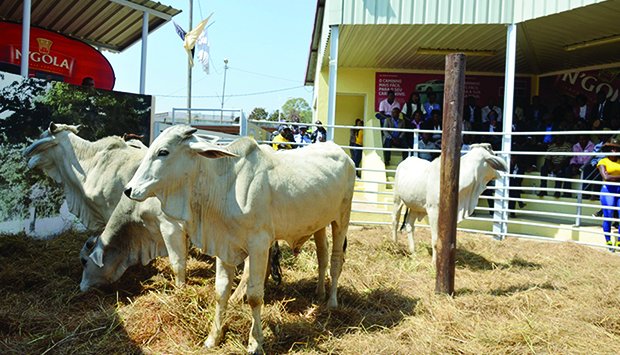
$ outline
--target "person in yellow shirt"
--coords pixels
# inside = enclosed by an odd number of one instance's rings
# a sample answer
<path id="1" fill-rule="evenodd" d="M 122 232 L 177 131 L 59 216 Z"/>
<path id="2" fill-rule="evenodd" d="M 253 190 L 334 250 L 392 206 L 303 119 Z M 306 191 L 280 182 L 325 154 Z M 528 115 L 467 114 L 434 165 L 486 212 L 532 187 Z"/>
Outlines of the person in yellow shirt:
<path id="1" fill-rule="evenodd" d="M 350 132 L 350 140 L 349 145 L 352 147 L 363 147 L 363 129 L 359 128 L 352 128 Z M 351 148 L 350 151 L 352 160 L 353 160 L 357 169 L 359 169 L 361 164 L 363 150 L 359 149 Z M 355 122 L 355 127 L 363 127 L 364 123 L 363 120 L 358 118 Z M 357 177 L 361 177 L 361 171 L 356 170 Z"/>
<path id="2" fill-rule="evenodd" d="M 272 145 L 274 150 L 285 149 L 292 149 L 292 147 L 289 143 L 294 141 L 290 127 L 285 125 L 281 125 L 278 130 L 279 134 L 275 137 L 274 137 L 272 141 Z"/>
<path id="3" fill-rule="evenodd" d="M 620 186 L 606 183 L 609 182 L 615 183 L 620 182 L 620 157 L 615 155 L 610 155 L 600 160 L 597 165 L 602 178 L 605 183 L 601 188 L 601 192 L 600 199 L 603 210 L 604 219 L 602 225 L 603 230 L 605 234 L 606 244 L 610 246 L 614 245 L 613 240 L 610 235 L 612 223 L 609 219 L 614 218 L 614 210 L 606 207 L 620 207 Z M 616 153 L 620 152 L 620 142 L 616 139 L 612 138 L 603 145 L 602 150 L 606 152 Z M 616 237 L 615 247 L 620 247 L 620 237 Z M 611 249 L 612 252 L 616 250 Z"/>

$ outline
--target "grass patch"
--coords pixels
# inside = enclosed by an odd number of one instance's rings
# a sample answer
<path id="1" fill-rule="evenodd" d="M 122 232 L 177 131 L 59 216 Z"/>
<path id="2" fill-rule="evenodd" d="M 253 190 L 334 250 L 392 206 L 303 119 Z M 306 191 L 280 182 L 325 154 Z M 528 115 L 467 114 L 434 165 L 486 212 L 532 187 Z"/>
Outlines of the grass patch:
<path id="1" fill-rule="evenodd" d="M 263 319 L 266 353 L 409 353 L 424 354 L 447 353 L 616 353 L 620 335 L 620 258 L 615 254 L 567 243 L 545 243 L 510 239 L 500 242 L 479 235 L 459 234 L 457 254 L 456 294 L 454 298 L 434 294 L 434 271 L 430 264 L 429 231 L 418 229 L 416 233 L 416 254 L 408 255 L 403 233 L 398 244 L 391 242 L 388 228 L 363 228 L 349 232 L 349 246 L 339 288 L 339 309 L 329 312 L 323 300 L 315 300 L 316 260 L 313 243 L 307 243 L 296 258 L 285 247 L 283 264 L 284 280 L 281 286 L 267 283 Z M 214 302 L 213 292 L 214 260 L 193 251 L 188 262 L 188 286 L 180 289 L 175 288 L 167 259 L 157 259 L 148 266 L 131 268 L 110 290 L 79 294 L 81 267 L 78 255 L 87 234 L 67 233 L 50 241 L 33 240 L 23 235 L 0 237 L 0 353 L 204 353 L 202 346 L 212 323 Z M 227 327 L 222 345 L 216 353 L 244 353 L 251 322 L 248 305 L 230 305 L 227 317 Z"/>

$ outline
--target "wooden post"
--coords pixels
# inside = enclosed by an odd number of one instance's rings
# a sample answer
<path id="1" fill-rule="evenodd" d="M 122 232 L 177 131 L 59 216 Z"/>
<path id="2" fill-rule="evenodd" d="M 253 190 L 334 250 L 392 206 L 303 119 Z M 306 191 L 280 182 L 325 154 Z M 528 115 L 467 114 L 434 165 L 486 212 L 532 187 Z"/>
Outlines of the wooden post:
<path id="1" fill-rule="evenodd" d="M 457 215 L 459 182 L 460 154 L 462 143 L 462 119 L 464 96 L 465 70 L 465 55 L 461 53 L 446 55 L 442 131 L 440 186 L 438 236 L 436 267 L 437 272 L 435 292 L 453 295 L 454 290 Z"/>

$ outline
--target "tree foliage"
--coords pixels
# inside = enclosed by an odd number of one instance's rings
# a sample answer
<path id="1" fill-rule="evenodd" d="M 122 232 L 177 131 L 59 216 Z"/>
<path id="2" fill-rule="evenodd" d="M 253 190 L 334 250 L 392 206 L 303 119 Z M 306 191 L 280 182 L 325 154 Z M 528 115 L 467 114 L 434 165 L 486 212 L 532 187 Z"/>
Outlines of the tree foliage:
<path id="1" fill-rule="evenodd" d="M 271 121 L 275 121 L 275 122 L 279 121 L 280 117 L 280 111 L 277 109 L 276 109 L 269 115 L 268 120 Z"/>
<path id="2" fill-rule="evenodd" d="M 148 97 L 82 87 L 58 82 L 50 82 L 33 78 L 24 80 L 19 79 L 0 90 L 0 178 L 0 188 L 3 192 L 0 196 L 0 220 L 27 217 L 29 207 L 35 206 L 40 217 L 56 214 L 62 200 L 62 188 L 39 171 L 28 170 L 27 162 L 22 155 L 23 149 L 48 127 L 50 122 L 73 124 L 80 124 L 84 126 L 79 135 L 87 140 L 96 140 L 107 136 L 128 133 L 144 134 L 148 136 L 150 129 L 150 101 Z"/>
<path id="3" fill-rule="evenodd" d="M 255 107 L 252 111 L 249 116 L 250 121 L 251 120 L 265 120 L 267 119 L 269 115 L 268 113 L 264 108 L 260 107 Z"/>
<path id="4" fill-rule="evenodd" d="M 305 99 L 301 98 L 293 98 L 288 100 L 283 104 L 282 109 L 283 114 L 287 121 L 298 122 L 311 123 L 312 117 L 312 112 L 310 106 Z"/>

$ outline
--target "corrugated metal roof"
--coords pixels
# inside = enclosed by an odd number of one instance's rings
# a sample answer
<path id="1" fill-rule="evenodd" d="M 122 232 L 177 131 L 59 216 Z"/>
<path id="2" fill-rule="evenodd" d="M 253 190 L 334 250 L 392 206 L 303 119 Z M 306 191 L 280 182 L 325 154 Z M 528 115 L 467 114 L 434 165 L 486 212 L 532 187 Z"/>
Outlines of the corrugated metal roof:
<path id="1" fill-rule="evenodd" d="M 494 51 L 495 55 L 489 57 L 467 56 L 467 70 L 482 72 L 503 72 L 505 68 L 506 26 L 500 23 L 492 24 L 429 24 L 399 25 L 387 24 L 341 25 L 340 32 L 339 67 L 397 69 L 444 70 L 445 55 L 422 55 L 417 53 L 419 48 L 434 49 L 485 51 Z M 620 0 L 597 1 L 579 0 L 550 0 L 546 1 L 514 0 L 504 0 L 505 3 L 518 2 L 520 6 L 527 3 L 538 8 L 525 13 L 523 9 L 516 11 L 521 18 L 537 17 L 517 24 L 517 74 L 540 74 L 583 67 L 620 62 L 619 42 L 594 46 L 589 48 L 570 51 L 565 50 L 566 46 L 598 39 L 619 36 Z M 365 6 L 375 6 L 398 3 L 405 7 L 406 1 L 390 1 L 368 0 Z M 436 6 L 425 12 L 435 14 L 438 6 L 447 6 L 456 2 L 451 0 L 438 0 Z M 483 0 L 460 0 L 467 6 L 482 5 Z M 318 61 L 325 63 L 328 49 Z M 314 79 L 307 75 L 306 82 L 311 84 Z M 551 12 L 555 14 L 542 17 L 535 16 Z M 375 14 L 386 13 L 382 6 Z M 425 1 L 414 0 L 413 6 Z M 343 0 L 357 3 L 361 3 L 353 0 Z"/>
<path id="2" fill-rule="evenodd" d="M 600 2 L 606 0 L 342 0 L 338 1 L 327 1 L 331 10 L 327 19 L 329 24 L 363 25 L 370 24 L 507 24 L 521 22 L 562 12 Z"/>
<path id="3" fill-rule="evenodd" d="M 122 51 L 141 39 L 143 11 L 138 8 L 146 8 L 161 13 L 161 16 L 149 16 L 149 33 L 155 30 L 167 22 L 181 11 L 170 6 L 148 0 L 124 0 L 120 1 L 102 0 L 33 0 L 31 11 L 31 25 L 66 35 L 73 38 L 81 40 L 96 47 L 113 51 Z M 0 5 L 0 20 L 22 23 L 23 9 L 23 0 L 1 0 Z"/>

